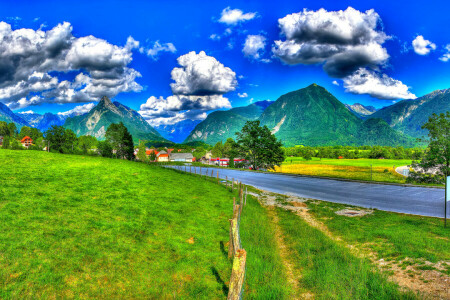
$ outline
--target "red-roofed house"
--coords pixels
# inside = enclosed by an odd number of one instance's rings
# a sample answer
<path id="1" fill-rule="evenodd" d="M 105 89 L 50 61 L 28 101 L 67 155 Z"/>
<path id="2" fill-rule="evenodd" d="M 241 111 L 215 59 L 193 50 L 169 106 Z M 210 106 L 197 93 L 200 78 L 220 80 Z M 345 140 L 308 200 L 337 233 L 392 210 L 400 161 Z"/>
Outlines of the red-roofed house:
<path id="1" fill-rule="evenodd" d="M 164 153 L 162 154 L 160 153 L 157 157 L 157 161 L 160 162 L 168 162 L 169 160 L 169 154 L 165 153 L 164 155 Z"/>
<path id="2" fill-rule="evenodd" d="M 22 146 L 27 148 L 31 145 L 33 141 L 29 136 L 25 136 L 21 141 Z"/>

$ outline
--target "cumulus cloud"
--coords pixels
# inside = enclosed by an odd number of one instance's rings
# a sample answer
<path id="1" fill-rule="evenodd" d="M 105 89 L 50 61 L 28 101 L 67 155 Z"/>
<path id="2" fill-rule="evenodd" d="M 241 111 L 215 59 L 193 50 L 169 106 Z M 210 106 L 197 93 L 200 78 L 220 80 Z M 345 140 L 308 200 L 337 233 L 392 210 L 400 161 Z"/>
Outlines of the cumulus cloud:
<path id="1" fill-rule="evenodd" d="M 96 105 L 93 103 L 87 103 L 89 104 L 80 105 L 70 110 L 64 112 L 60 112 L 57 114 L 64 117 L 77 116 L 82 115 L 87 113 Z"/>
<path id="2" fill-rule="evenodd" d="M 159 58 L 160 53 L 163 52 L 175 53 L 177 50 L 173 43 L 166 43 L 162 44 L 158 41 L 156 41 L 151 49 L 143 50 L 146 54 L 154 60 L 158 60 Z"/>
<path id="3" fill-rule="evenodd" d="M 226 92 L 234 91 L 237 85 L 236 74 L 230 68 L 226 67 L 215 58 L 207 55 L 203 50 L 198 54 L 194 51 L 181 56 L 176 60 L 181 67 L 174 68 L 171 73 L 172 79 L 171 87 L 173 95 L 166 98 L 151 96 L 145 103 L 141 105 L 139 113 L 152 125 L 156 126 L 162 124 L 171 124 L 185 120 L 185 119 L 198 120 L 204 117 L 207 111 L 225 108 L 232 108 L 228 98 L 223 96 Z"/>
<path id="4" fill-rule="evenodd" d="M 416 54 L 422 55 L 426 55 L 430 53 L 430 51 L 434 50 L 436 49 L 436 45 L 430 41 L 429 40 L 425 40 L 423 36 L 422 35 L 419 35 L 412 41 L 412 45 L 414 50 Z"/>
<path id="5" fill-rule="evenodd" d="M 301 12 L 288 15 L 278 21 L 282 36 L 286 37 L 285 41 L 278 40 L 273 47 L 273 53 L 286 64 L 313 64 L 324 63 L 323 69 L 332 77 L 341 78 L 351 74 L 360 68 L 368 66 L 373 67 L 385 63 L 390 56 L 382 45 L 389 37 L 382 31 L 378 29 L 381 21 L 379 15 L 373 10 L 361 12 L 350 7 L 343 11 L 327 11 L 323 8 L 313 12 L 306 9 Z"/>
<path id="6" fill-rule="evenodd" d="M 243 13 L 243 11 L 239 9 L 232 9 L 228 7 L 222 10 L 220 19 L 218 21 L 227 25 L 232 26 L 236 25 L 240 23 L 249 21 L 255 18 L 257 15 L 255 12 Z"/>
<path id="7" fill-rule="evenodd" d="M 332 83 L 333 85 L 340 86 L 340 85 L 335 79 Z"/>
<path id="8" fill-rule="evenodd" d="M 248 94 L 244 92 L 245 93 L 240 94 L 242 93 L 238 93 L 238 97 L 243 98 L 249 97 L 248 96 Z"/>
<path id="9" fill-rule="evenodd" d="M 135 80 L 141 74 L 128 66 L 132 59 L 132 50 L 138 47 L 139 43 L 130 36 L 123 47 L 111 44 L 104 40 L 91 35 L 77 38 L 72 35 L 72 25 L 67 22 L 62 23 L 47 31 L 21 28 L 13 31 L 11 25 L 0 21 L 0 101 L 15 109 L 46 102 L 51 103 L 64 103 L 97 101 L 103 96 L 113 97 L 122 92 L 139 91 L 143 89 Z M 74 79 L 60 80 L 59 75 L 63 73 L 67 74 Z"/>
<path id="10" fill-rule="evenodd" d="M 219 41 L 221 38 L 221 36 L 217 34 L 212 34 L 208 37 L 212 40 L 215 41 Z"/>
<path id="11" fill-rule="evenodd" d="M 418 98 L 410 92 L 408 87 L 400 81 L 390 77 L 385 74 L 381 74 L 362 68 L 351 75 L 343 79 L 346 91 L 355 94 L 367 94 L 373 97 L 386 100 L 403 99 L 413 99 Z"/>
<path id="12" fill-rule="evenodd" d="M 266 44 L 266 37 L 265 37 L 261 35 L 248 35 L 245 41 L 244 46 L 242 50 L 245 56 L 258 60 L 263 55 L 265 46 Z"/>
<path id="13" fill-rule="evenodd" d="M 230 68 L 226 67 L 212 56 L 208 56 L 204 51 L 197 53 L 193 51 L 181 56 L 176 60 L 181 67 L 174 68 L 171 73 L 171 77 L 175 82 L 171 84 L 172 92 L 177 95 L 195 95 L 199 96 L 206 95 L 220 95 L 235 90 L 237 84 L 236 75 Z"/>
<path id="14" fill-rule="evenodd" d="M 448 62 L 450 59 L 450 44 L 448 44 L 444 47 L 446 51 L 446 53 L 444 53 L 442 57 L 439 58 L 440 60 L 444 62 Z"/>

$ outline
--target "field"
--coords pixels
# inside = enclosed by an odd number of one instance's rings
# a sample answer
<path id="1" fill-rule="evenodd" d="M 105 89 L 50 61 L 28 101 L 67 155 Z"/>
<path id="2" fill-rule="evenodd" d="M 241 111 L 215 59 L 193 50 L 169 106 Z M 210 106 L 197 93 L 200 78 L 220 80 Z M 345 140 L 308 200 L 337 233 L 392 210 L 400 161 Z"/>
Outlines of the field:
<path id="1" fill-rule="evenodd" d="M 0 284 L 0 299 L 33 298 L 77 298 L 225 299 L 227 294 L 232 263 L 227 256 L 232 200 L 237 195 L 214 180 L 140 163 L 96 157 L 54 154 L 45 152 L 0 150 Z M 430 277 L 419 272 L 437 272 L 448 277 L 450 253 L 448 249 L 449 231 L 442 228 L 441 220 L 376 211 L 367 216 L 354 218 L 338 216 L 334 212 L 347 206 L 317 201 L 302 201 L 298 206 L 278 195 L 272 196 L 250 187 L 251 194 L 241 216 L 241 243 L 247 254 L 244 299 L 287 299 L 312 297 L 316 299 L 417 299 L 416 292 L 434 295 L 440 291 L 399 285 L 393 278 L 398 275 L 392 268 L 382 269 L 376 261 L 382 259 L 409 272 L 404 276 L 420 276 L 420 282 L 426 285 Z"/>
<path id="2" fill-rule="evenodd" d="M 0 262 L 0 299 L 19 298 L 161 298 L 218 299 L 225 297 L 231 272 L 231 263 L 223 249 L 228 241 L 229 219 L 232 213 L 232 194 L 218 185 L 196 177 L 139 163 L 102 158 L 54 154 L 44 152 L 0 150 Z M 267 284 L 263 292 L 277 296 L 284 294 L 282 271 L 270 273 L 277 268 L 277 250 L 270 248 L 273 243 L 269 224 L 261 222 L 258 226 L 258 238 L 246 239 L 246 245 L 252 254 L 248 261 L 248 268 L 255 271 L 256 276 L 247 282 L 248 290 L 255 298 L 262 297 L 257 287 L 266 280 Z M 249 208 L 248 218 L 256 219 L 261 211 Z M 259 239 L 263 240 L 266 246 L 258 250 Z M 250 231 L 254 227 L 250 224 L 244 226 Z M 243 232 L 245 238 L 252 234 Z"/>
<path id="3" fill-rule="evenodd" d="M 300 157 L 288 157 L 283 163 L 281 167 L 276 167 L 275 170 L 277 172 L 306 175 L 349 179 L 401 183 L 405 183 L 405 178 L 401 175 L 395 172 L 395 168 L 401 166 L 409 165 L 413 162 L 409 160 L 371 159 L 325 159 L 314 158 L 308 161 Z"/>

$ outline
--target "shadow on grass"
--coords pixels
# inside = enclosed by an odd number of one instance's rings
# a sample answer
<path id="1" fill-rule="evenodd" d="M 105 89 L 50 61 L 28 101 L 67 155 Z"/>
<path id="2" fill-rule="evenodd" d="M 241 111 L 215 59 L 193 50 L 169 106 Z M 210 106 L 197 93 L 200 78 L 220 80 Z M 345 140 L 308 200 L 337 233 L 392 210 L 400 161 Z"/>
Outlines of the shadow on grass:
<path id="1" fill-rule="evenodd" d="M 228 294 L 229 289 L 227 285 L 225 283 L 220 276 L 220 275 L 216 268 L 214 267 L 215 266 L 211 267 L 211 270 L 216 279 L 217 282 L 222 285 L 222 290 L 224 295 L 227 296 Z"/>
<path id="2" fill-rule="evenodd" d="M 225 246 L 223 241 L 220 241 L 220 249 L 223 255 L 228 258 L 228 250 L 225 249 Z"/>

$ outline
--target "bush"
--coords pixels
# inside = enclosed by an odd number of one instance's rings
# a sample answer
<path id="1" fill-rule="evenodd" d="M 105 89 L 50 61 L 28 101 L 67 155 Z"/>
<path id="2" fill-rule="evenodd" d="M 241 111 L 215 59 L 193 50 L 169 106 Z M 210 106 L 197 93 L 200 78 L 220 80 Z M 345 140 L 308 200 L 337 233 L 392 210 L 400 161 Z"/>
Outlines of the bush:
<path id="1" fill-rule="evenodd" d="M 407 183 L 412 183 L 433 184 L 444 184 L 444 176 L 440 175 L 436 175 L 424 173 L 414 172 L 416 171 L 411 171 L 408 176 L 406 180 Z"/>

